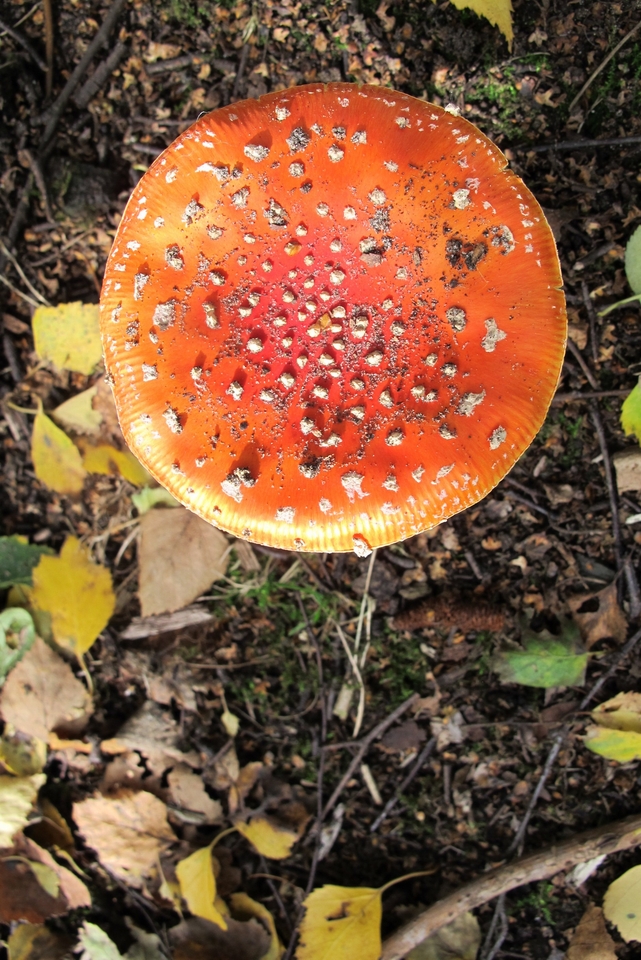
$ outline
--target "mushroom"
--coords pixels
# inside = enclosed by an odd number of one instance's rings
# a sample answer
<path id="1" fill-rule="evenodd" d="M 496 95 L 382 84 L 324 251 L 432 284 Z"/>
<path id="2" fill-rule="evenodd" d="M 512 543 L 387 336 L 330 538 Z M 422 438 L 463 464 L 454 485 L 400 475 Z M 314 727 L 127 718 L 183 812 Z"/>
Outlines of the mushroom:
<path id="1" fill-rule="evenodd" d="M 566 341 L 566 319 L 559 264 L 552 235 L 535 197 L 507 167 L 506 158 L 477 128 L 451 111 L 381 87 L 334 83 L 297 87 L 220 109 L 199 119 L 156 160 L 134 190 L 121 221 L 106 269 L 101 300 L 101 322 L 105 359 L 125 439 L 150 473 L 189 509 L 231 534 L 275 547 L 313 551 L 368 551 L 426 530 L 480 500 L 502 479 L 539 431 L 557 384 Z"/>

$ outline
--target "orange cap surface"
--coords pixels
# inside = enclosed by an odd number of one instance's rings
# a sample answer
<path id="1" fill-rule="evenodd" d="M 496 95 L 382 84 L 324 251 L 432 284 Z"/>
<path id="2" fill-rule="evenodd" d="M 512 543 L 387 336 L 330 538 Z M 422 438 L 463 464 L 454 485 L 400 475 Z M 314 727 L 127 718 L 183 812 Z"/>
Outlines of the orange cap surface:
<path id="1" fill-rule="evenodd" d="M 101 321 L 105 358 L 125 439 L 148 470 L 188 508 L 235 536 L 286 549 L 366 552 L 430 528 L 481 499 L 501 480 L 539 431 L 557 384 L 566 342 L 566 318 L 556 246 L 539 204 L 520 179 L 506 169 L 506 157 L 472 124 L 431 104 L 379 87 L 334 83 L 298 87 L 220 109 L 198 120 L 155 161 L 131 195 L 108 261 L 101 300 Z"/>

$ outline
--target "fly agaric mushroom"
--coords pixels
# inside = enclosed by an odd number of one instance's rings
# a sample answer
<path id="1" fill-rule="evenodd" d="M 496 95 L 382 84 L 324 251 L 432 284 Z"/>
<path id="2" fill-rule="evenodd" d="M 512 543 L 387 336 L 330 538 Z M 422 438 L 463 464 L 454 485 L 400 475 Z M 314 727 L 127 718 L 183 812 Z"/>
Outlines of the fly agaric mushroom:
<path id="1" fill-rule="evenodd" d="M 154 162 L 129 199 L 106 269 L 101 302 L 101 321 L 105 358 L 125 439 L 152 475 L 193 512 L 234 535 L 276 547 L 312 551 L 368 551 L 426 530 L 481 499 L 501 480 L 539 431 L 557 384 L 566 341 L 566 319 L 556 247 L 539 204 L 520 180 L 506 169 L 506 157 L 472 124 L 441 108 L 384 88 L 335 83 L 302 86 L 222 108 L 199 119 Z"/>

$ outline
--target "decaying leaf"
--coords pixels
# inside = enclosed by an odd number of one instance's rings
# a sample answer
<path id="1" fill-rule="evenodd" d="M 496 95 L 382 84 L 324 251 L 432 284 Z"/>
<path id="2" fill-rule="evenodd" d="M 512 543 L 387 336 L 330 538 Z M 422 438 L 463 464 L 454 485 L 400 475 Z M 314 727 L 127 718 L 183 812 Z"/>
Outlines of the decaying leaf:
<path id="1" fill-rule="evenodd" d="M 626 942 L 635 941 L 641 941 L 641 864 L 627 871 L 613 882 L 608 889 L 604 898 L 603 911 L 607 920 L 616 926 L 621 936 Z"/>
<path id="2" fill-rule="evenodd" d="M 609 700 L 597 706 L 592 712 L 592 719 L 601 726 L 624 731 L 632 731 L 641 734 L 641 693 L 633 692 L 621 692 Z"/>
<path id="3" fill-rule="evenodd" d="M 110 444 L 100 444 L 95 446 L 79 441 L 78 445 L 83 453 L 83 466 L 87 473 L 92 473 L 106 475 L 119 475 L 133 485 L 141 487 L 150 482 L 150 476 L 134 455 L 128 450 L 120 450 Z"/>
<path id="4" fill-rule="evenodd" d="M 223 820 L 223 810 L 220 802 L 211 798 L 206 792 L 202 778 L 196 774 L 185 764 L 179 762 L 168 774 L 167 781 L 173 803 L 178 808 L 200 814 L 204 823 L 214 823 Z"/>
<path id="5" fill-rule="evenodd" d="M 195 767 L 200 766 L 201 760 L 195 751 L 186 754 L 180 750 L 178 744 L 181 739 L 181 733 L 170 711 L 164 710 L 153 702 L 146 701 L 141 707 L 120 729 L 116 737 L 101 742 L 101 751 L 112 756 L 117 756 L 132 752 L 141 754 L 149 771 L 160 778 L 168 768 L 173 768 L 179 763 Z"/>
<path id="6" fill-rule="evenodd" d="M 102 929 L 96 925 L 86 921 L 85 922 L 79 932 L 79 945 L 82 949 L 79 960 L 122 960 L 122 956 L 114 943 Z"/>
<path id="7" fill-rule="evenodd" d="M 38 773 L 28 777 L 17 777 L 0 775 L 0 850 L 11 847 L 14 837 L 26 824 L 36 799 L 39 790 L 46 780 L 46 775 Z"/>
<path id="8" fill-rule="evenodd" d="M 33 314 L 32 323 L 35 350 L 41 360 L 51 362 L 60 370 L 65 369 L 74 371 L 87 375 L 91 374 L 101 361 L 102 353 L 99 326 L 99 307 L 95 304 L 83 304 L 79 302 L 73 302 L 51 307 L 38 307 Z"/>
<path id="9" fill-rule="evenodd" d="M 12 852 L 28 861 L 30 868 L 37 878 L 43 889 L 54 899 L 59 896 L 64 898 L 67 910 L 86 908 L 91 906 L 91 898 L 88 890 L 84 883 L 70 870 L 58 863 L 49 852 L 41 847 L 31 839 L 20 835 L 16 840 Z"/>
<path id="10" fill-rule="evenodd" d="M 257 761 L 248 763 L 241 769 L 235 749 L 233 744 L 217 761 L 211 775 L 211 783 L 215 790 L 228 791 L 228 806 L 230 815 L 233 816 L 255 785 L 263 768 L 263 764 Z"/>
<path id="11" fill-rule="evenodd" d="M 29 544 L 25 537 L 19 536 L 12 536 L 8 537 L 0 537 L 0 589 L 6 589 L 12 586 L 21 584 L 29 587 L 32 583 L 32 571 L 42 555 L 53 555 L 51 548 L 34 544 Z"/>
<path id="12" fill-rule="evenodd" d="M 262 855 L 269 859 L 283 859 L 288 857 L 294 844 L 299 838 L 299 834 L 278 824 L 270 817 L 263 815 L 254 816 L 249 822 L 236 821 L 235 827 Z"/>
<path id="13" fill-rule="evenodd" d="M 641 694 L 634 692 L 623 692 L 594 708 L 591 715 L 597 726 L 589 727 L 586 732 L 585 744 L 591 751 L 607 758 L 623 763 L 630 762 L 636 759 L 641 759 Z"/>
<path id="14" fill-rule="evenodd" d="M 614 638 L 619 644 L 625 640 L 627 633 L 627 621 L 617 599 L 617 583 L 613 583 L 598 592 L 574 597 L 569 600 L 569 605 L 573 613 L 574 620 L 578 625 L 588 650 L 595 644 L 604 638 Z"/>
<path id="15" fill-rule="evenodd" d="M 176 863 L 176 875 L 179 881 L 181 894 L 190 912 L 194 915 L 209 921 L 226 930 L 227 926 L 226 920 L 216 905 L 217 897 L 216 880 L 214 870 L 214 860 L 211 845 L 196 851 L 188 857 Z"/>
<path id="16" fill-rule="evenodd" d="M 31 443 L 31 456 L 36 477 L 49 488 L 61 494 L 77 494 L 82 490 L 86 476 L 80 452 L 67 435 L 41 410 L 35 415 Z"/>
<path id="17" fill-rule="evenodd" d="M 34 587 L 32 597 L 34 605 L 50 614 L 53 637 L 58 645 L 80 657 L 88 650 L 109 621 L 115 606 L 115 599 L 111 575 L 108 569 L 92 562 L 89 552 L 75 537 L 70 536 L 66 540 L 58 557 L 43 556 L 33 572 Z"/>
<path id="18" fill-rule="evenodd" d="M 407 960 L 475 960 L 480 945 L 481 937 L 480 926 L 475 916 L 470 911 L 460 915 L 456 920 L 437 931 L 412 950 L 407 956 Z"/>
<path id="19" fill-rule="evenodd" d="M 637 445 L 636 447 L 628 448 L 613 455 L 612 459 L 616 474 L 617 488 L 619 493 L 631 491 L 638 492 L 641 488 L 641 451 Z"/>
<path id="20" fill-rule="evenodd" d="M 12 723 L 5 723 L 3 732 L 0 738 L 0 763 L 7 772 L 19 777 L 26 777 L 41 772 L 45 765 L 47 757 L 47 746 L 45 742 L 31 735 L 16 730 Z"/>
<path id="21" fill-rule="evenodd" d="M 69 665 L 37 636 L 32 647 L 11 672 L 0 693 L 0 713 L 5 721 L 13 725 L 16 730 L 46 742 L 51 731 L 67 729 L 78 731 L 83 728 L 92 711 L 91 699 L 85 687 L 74 675 Z"/>
<path id="22" fill-rule="evenodd" d="M 80 832 L 89 846 L 95 850 L 102 865 L 120 879 L 134 887 L 141 887 L 146 880 L 154 878 L 157 874 L 159 856 L 175 838 L 168 824 L 166 805 L 156 797 L 144 791 L 136 792 L 122 790 L 115 796 L 97 795 L 73 805 L 73 816 Z"/>
<path id="23" fill-rule="evenodd" d="M 579 641 L 577 628 L 568 620 L 562 624 L 563 633 L 557 637 L 546 631 L 537 634 L 529 630 L 524 631 L 521 648 L 506 647 L 496 655 L 493 661 L 493 667 L 504 682 L 511 682 L 533 687 L 550 688 L 561 686 L 574 686 L 583 684 L 589 654 L 582 651 Z"/>
<path id="24" fill-rule="evenodd" d="M 381 891 L 373 888 L 350 888 L 332 885 L 326 885 L 310 893 L 304 902 L 306 912 L 301 925 L 299 946 L 296 955 L 297 960 L 333 960 L 355 958 L 359 960 L 378 960 L 381 952 L 381 936 L 382 898 Z"/>
<path id="25" fill-rule="evenodd" d="M 270 937 L 262 924 L 254 919 L 244 922 L 227 918 L 227 929 L 223 930 L 217 925 L 198 917 L 193 917 L 169 930 L 173 960 L 205 960 L 210 957 L 219 960 L 262 960 L 269 955 L 270 945 Z"/>
<path id="26" fill-rule="evenodd" d="M 603 912 L 600 908 L 591 904 L 587 909 L 575 930 L 566 953 L 566 960 L 616 960 L 617 956 L 613 939 L 609 934 L 606 927 Z"/>
<path id="27" fill-rule="evenodd" d="M 94 409 L 93 403 L 97 393 L 98 387 L 94 386 L 72 397 L 57 407 L 52 414 L 53 418 L 64 430 L 83 435 L 98 436 L 102 422 L 102 416 L 99 411 Z"/>
<path id="28" fill-rule="evenodd" d="M 188 604 L 210 587 L 212 583 L 226 572 L 229 545 L 226 538 L 220 531 L 185 508 L 149 510 L 141 519 L 141 540 L 139 550 L 139 592 L 142 614 L 144 616 L 174 611 Z"/>
<path id="29" fill-rule="evenodd" d="M 9 607 L 0 614 L 0 687 L 7 675 L 32 646 L 36 638 L 35 627 L 32 616 L 28 611 L 18 607 Z"/>
<path id="30" fill-rule="evenodd" d="M 262 904 L 254 900 L 244 893 L 233 893 L 230 898 L 230 906 L 233 917 L 237 920 L 244 920 L 255 918 L 262 922 L 269 932 L 271 939 L 270 949 L 260 960 L 279 960 L 283 951 L 278 936 L 273 916 Z"/>
<path id="31" fill-rule="evenodd" d="M 72 937 L 53 930 L 41 923 L 21 923 L 14 928 L 7 941 L 8 953 L 9 960 L 65 960 L 74 942 Z"/>

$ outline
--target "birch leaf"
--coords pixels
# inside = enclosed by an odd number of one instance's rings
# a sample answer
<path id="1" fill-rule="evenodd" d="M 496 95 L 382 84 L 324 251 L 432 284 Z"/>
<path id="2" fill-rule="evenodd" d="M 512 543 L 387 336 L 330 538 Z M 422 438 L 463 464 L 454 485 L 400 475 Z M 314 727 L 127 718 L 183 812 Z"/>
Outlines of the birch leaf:
<path id="1" fill-rule="evenodd" d="M 510 50 L 512 50 L 513 40 L 512 9 L 511 0 L 451 0 L 458 9 L 470 9 L 477 14 L 487 19 L 492 25 L 497 26 L 506 38 Z"/>
<path id="2" fill-rule="evenodd" d="M 182 896 L 192 914 L 207 920 L 226 930 L 227 922 L 215 905 L 216 897 L 216 881 L 211 847 L 208 846 L 196 851 L 184 860 L 178 862 L 176 866 L 176 873 L 180 886 Z"/>
<path id="3" fill-rule="evenodd" d="M 297 960 L 350 960 L 354 958 L 361 960 L 378 960 L 381 952 L 381 939 L 382 895 L 381 890 L 370 888 L 350 888 L 332 885 L 327 885 L 310 893 L 304 902 L 306 912 L 301 925 L 300 942 L 296 955 Z"/>
<path id="4" fill-rule="evenodd" d="M 99 306 L 95 304 L 83 304 L 78 301 L 52 307 L 38 307 L 35 311 L 32 320 L 35 351 L 41 359 L 52 363 L 59 369 L 71 370 L 87 375 L 91 374 L 101 361 L 102 352 L 99 325 Z"/>
<path id="5" fill-rule="evenodd" d="M 635 941 L 641 941 L 641 864 L 627 871 L 610 885 L 606 893 L 603 905 L 603 911 L 607 920 L 616 926 L 621 936 L 626 942 Z"/>
<path id="6" fill-rule="evenodd" d="M 36 477 L 49 488 L 61 494 L 78 494 L 82 489 L 86 475 L 82 462 L 81 454 L 68 436 L 48 417 L 41 410 L 35 415 L 31 444 L 31 455 Z"/>
<path id="7" fill-rule="evenodd" d="M 275 824 L 267 818 L 262 816 L 255 816 L 247 823 L 239 821 L 235 825 L 236 829 L 255 847 L 258 852 L 269 859 L 283 859 L 288 857 L 294 844 L 298 839 L 298 833 Z"/>

